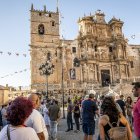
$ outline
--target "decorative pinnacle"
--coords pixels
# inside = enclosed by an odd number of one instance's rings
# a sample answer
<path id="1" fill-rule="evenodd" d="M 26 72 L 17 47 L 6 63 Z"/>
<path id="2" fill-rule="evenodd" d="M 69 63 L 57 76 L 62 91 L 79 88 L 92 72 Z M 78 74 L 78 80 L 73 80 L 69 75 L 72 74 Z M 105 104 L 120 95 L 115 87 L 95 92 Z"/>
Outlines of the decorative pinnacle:
<path id="1" fill-rule="evenodd" d="M 59 3 L 58 0 L 57 1 L 57 5 L 56 10 L 57 14 L 59 12 L 59 8 L 57 7 L 59 7 Z"/>
<path id="2" fill-rule="evenodd" d="M 31 7 L 31 11 L 33 11 L 34 10 L 33 3 L 32 3 Z"/>
<path id="3" fill-rule="evenodd" d="M 44 5 L 44 12 L 46 12 L 46 5 Z"/>

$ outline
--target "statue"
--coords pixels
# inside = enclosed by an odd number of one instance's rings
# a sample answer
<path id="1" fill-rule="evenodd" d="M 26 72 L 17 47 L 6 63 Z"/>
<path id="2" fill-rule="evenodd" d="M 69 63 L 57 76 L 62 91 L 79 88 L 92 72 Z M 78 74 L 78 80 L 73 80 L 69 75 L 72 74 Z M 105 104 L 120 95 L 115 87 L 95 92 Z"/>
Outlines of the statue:
<path id="1" fill-rule="evenodd" d="M 85 59 L 86 57 L 87 59 L 87 55 L 84 47 L 83 49 L 82 47 L 81 52 L 81 58 Z"/>
<path id="2" fill-rule="evenodd" d="M 83 66 L 83 80 L 86 81 L 87 79 L 87 65 L 85 63 Z"/>

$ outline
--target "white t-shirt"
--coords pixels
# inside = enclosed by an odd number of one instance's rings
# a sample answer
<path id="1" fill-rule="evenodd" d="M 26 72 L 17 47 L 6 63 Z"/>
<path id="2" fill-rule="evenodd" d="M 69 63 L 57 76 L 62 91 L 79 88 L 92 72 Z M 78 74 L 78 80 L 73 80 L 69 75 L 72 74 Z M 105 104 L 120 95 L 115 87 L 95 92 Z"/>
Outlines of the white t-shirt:
<path id="1" fill-rule="evenodd" d="M 11 140 L 39 140 L 39 139 L 34 129 L 29 127 L 14 127 L 10 126 L 9 128 L 10 136 Z M 0 135 L 0 140 L 8 140 L 7 133 L 7 126 L 9 125 L 7 125 L 1 130 Z"/>
<path id="2" fill-rule="evenodd" d="M 31 127 L 37 132 L 35 133 L 39 133 L 43 132 L 45 137 L 45 140 L 48 140 L 48 134 L 45 123 L 43 116 L 40 114 L 40 112 L 35 109 L 33 109 L 33 111 L 26 121 L 25 124 L 26 126 Z"/>

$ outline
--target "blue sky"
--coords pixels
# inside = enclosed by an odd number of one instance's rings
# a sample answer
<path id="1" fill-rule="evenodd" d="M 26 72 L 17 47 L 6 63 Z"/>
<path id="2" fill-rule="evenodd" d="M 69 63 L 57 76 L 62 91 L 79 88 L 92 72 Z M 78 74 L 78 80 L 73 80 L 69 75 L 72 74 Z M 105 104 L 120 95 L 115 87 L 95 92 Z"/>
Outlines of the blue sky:
<path id="1" fill-rule="evenodd" d="M 3 51 L 3 54 L 0 53 L 0 86 L 1 85 L 9 84 L 11 86 L 26 86 L 30 85 L 30 55 L 29 51 L 30 37 L 30 11 L 31 3 L 33 3 L 35 9 L 43 9 L 43 5 L 46 5 L 48 11 L 56 11 L 56 0 L 12 0 L 14 1 L 8 0 L 1 0 L 0 3 L 0 52 Z M 129 44 L 140 44 L 140 19 L 139 10 L 140 0 L 59 0 L 59 7 L 61 14 L 64 18 L 62 18 L 61 30 L 61 34 L 67 39 L 75 39 L 78 32 L 78 27 L 77 20 L 85 15 L 94 14 L 96 10 L 100 9 L 101 11 L 105 13 L 106 17 L 105 17 L 107 22 L 114 16 L 121 19 L 124 23 L 123 30 L 125 37 L 129 39 Z M 133 35 L 135 35 L 135 39 L 130 38 Z M 11 52 L 12 54 L 8 56 L 7 52 Z M 19 53 L 19 56 L 18 56 L 14 53 Z M 22 54 L 27 54 L 26 57 Z M 7 76 L 8 77 L 2 78 L 1 77 Z M 9 75 L 13 73 L 15 75 Z"/>

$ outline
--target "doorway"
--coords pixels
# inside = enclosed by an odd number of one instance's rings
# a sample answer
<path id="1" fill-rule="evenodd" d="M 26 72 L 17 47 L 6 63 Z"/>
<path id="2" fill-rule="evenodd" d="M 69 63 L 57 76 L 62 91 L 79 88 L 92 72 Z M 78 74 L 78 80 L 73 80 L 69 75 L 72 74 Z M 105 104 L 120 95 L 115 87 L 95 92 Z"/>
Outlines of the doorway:
<path id="1" fill-rule="evenodd" d="M 110 79 L 110 70 L 101 70 L 101 78 L 102 86 L 104 87 L 109 86 L 110 82 L 111 84 Z"/>

